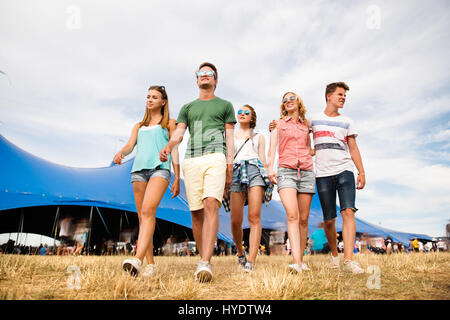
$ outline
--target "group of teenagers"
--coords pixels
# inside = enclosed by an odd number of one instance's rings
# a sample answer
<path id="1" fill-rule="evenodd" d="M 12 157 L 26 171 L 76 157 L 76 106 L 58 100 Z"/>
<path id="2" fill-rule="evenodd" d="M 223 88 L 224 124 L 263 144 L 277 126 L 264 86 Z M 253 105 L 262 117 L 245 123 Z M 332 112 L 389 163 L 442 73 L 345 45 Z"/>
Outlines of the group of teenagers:
<path id="1" fill-rule="evenodd" d="M 288 234 L 293 262 L 287 266 L 293 274 L 310 270 L 307 264 L 302 261 L 307 242 L 308 218 L 313 196 L 317 189 L 323 213 L 325 231 L 331 251 L 329 264 L 331 268 L 340 268 L 340 257 L 337 251 L 335 221 L 336 215 L 336 195 L 338 194 L 343 223 L 344 258 L 343 270 L 355 273 L 364 272 L 358 263 L 352 260 L 356 232 L 355 217 L 355 189 L 362 189 L 365 184 L 365 175 L 360 153 L 355 140 L 357 133 L 352 120 L 339 112 L 343 107 L 349 87 L 343 82 L 328 84 L 325 91 L 326 109 L 317 115 L 307 116 L 305 107 L 300 97 L 295 92 L 287 92 L 281 97 L 280 118 L 271 122 L 269 126 L 270 133 L 269 152 L 266 158 L 265 136 L 255 132 L 257 114 L 251 105 L 243 105 L 237 112 L 237 117 L 231 103 L 214 95 L 218 80 L 217 68 L 211 63 L 206 62 L 201 64 L 196 72 L 196 79 L 199 90 L 199 98 L 183 106 L 176 120 L 170 118 L 168 96 L 164 86 L 151 86 L 148 91 L 144 119 L 133 126 L 131 136 L 126 144 L 114 157 L 114 163 L 118 164 L 137 147 L 131 174 L 131 179 L 139 222 L 138 246 L 135 257 L 123 260 L 122 268 L 133 275 L 152 276 L 156 273 L 153 252 L 153 239 L 156 211 L 169 185 L 172 165 L 174 178 L 171 189 L 172 199 L 180 194 L 180 165 L 178 147 L 187 128 L 190 136 L 182 166 L 187 199 L 191 213 L 193 236 L 201 258 L 194 274 L 196 281 L 209 282 L 213 276 L 211 262 L 219 224 L 218 211 L 222 204 L 230 214 L 233 239 L 236 244 L 241 244 L 243 240 L 242 226 L 244 206 L 248 206 L 248 217 L 250 228 L 248 258 L 242 246 L 238 245 L 238 263 L 245 272 L 254 272 L 261 235 L 261 207 L 270 201 L 275 184 L 286 212 Z M 355 183 L 354 166 L 359 170 Z M 313 136 L 314 148 L 311 147 L 310 132 Z M 143 267 L 145 257 L 148 263 Z M 236 121 L 240 126 L 235 130 Z"/>

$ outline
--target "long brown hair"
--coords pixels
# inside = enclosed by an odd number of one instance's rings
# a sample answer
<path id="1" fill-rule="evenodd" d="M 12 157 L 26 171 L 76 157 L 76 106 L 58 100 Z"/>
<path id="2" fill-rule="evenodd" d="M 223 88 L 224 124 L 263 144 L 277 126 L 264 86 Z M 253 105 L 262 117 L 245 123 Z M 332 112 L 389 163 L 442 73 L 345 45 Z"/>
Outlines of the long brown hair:
<path id="1" fill-rule="evenodd" d="M 295 93 L 293 92 L 286 92 L 282 97 L 282 99 L 284 99 L 286 95 L 290 93 L 295 95 L 297 99 L 296 99 L 298 103 L 298 108 L 299 116 L 304 125 L 308 126 L 308 123 L 306 117 L 306 109 L 301 98 Z M 288 114 L 284 106 L 284 105 L 283 101 L 280 107 L 280 119 L 286 117 Z"/>
<path id="2" fill-rule="evenodd" d="M 154 90 L 155 90 L 161 93 L 162 97 L 162 99 L 166 101 L 166 102 L 163 107 L 162 105 L 161 111 L 162 117 L 160 124 L 162 128 L 167 128 L 170 117 L 169 110 L 169 105 L 168 96 L 167 94 L 164 86 L 150 86 L 151 87 L 147 91 Z M 143 119 L 139 124 L 139 127 L 146 126 L 148 126 L 151 120 L 151 114 L 150 110 L 146 107 L 146 110 Z"/>
<path id="3" fill-rule="evenodd" d="M 250 121 L 249 125 L 250 129 L 254 129 L 256 126 L 256 120 L 257 118 L 256 113 L 253 107 L 247 104 L 243 105 L 243 107 L 250 109 Z"/>

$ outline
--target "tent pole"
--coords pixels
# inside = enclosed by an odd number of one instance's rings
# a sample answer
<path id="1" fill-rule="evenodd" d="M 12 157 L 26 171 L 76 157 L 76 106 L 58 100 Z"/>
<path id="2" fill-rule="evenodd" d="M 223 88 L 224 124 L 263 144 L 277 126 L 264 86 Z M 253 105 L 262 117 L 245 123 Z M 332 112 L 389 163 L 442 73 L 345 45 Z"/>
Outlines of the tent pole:
<path id="1" fill-rule="evenodd" d="M 16 245 L 18 245 L 19 235 L 22 232 L 23 228 L 23 219 L 24 221 L 23 212 L 23 208 L 21 208 L 20 216 L 19 227 L 18 232 L 16 238 Z"/>
<path id="2" fill-rule="evenodd" d="M 104 226 L 108 233 L 109 234 L 111 235 L 111 233 L 108 228 L 103 218 L 99 209 L 98 208 L 97 206 L 96 208 L 97 212 L 98 212 L 100 217 L 102 221 Z"/>
<path id="3" fill-rule="evenodd" d="M 120 218 L 119 233 L 119 242 L 120 240 L 120 239 L 122 231 L 122 214 L 120 214 Z"/>
<path id="4" fill-rule="evenodd" d="M 127 223 L 127 226 L 131 226 L 130 225 L 127 215 L 127 213 L 125 210 L 124 212 Z"/>
<path id="5" fill-rule="evenodd" d="M 54 239 L 54 243 L 53 247 L 57 246 L 56 245 L 56 226 L 59 215 L 59 206 L 57 206 L 57 210 L 55 216 L 54 223 L 52 229 L 51 235 L 52 235 Z"/>
<path id="6" fill-rule="evenodd" d="M 89 255 L 91 233 L 92 225 L 92 219 L 93 207 L 91 206 L 89 222 L 89 231 L 88 235 L 87 250 L 87 255 Z"/>

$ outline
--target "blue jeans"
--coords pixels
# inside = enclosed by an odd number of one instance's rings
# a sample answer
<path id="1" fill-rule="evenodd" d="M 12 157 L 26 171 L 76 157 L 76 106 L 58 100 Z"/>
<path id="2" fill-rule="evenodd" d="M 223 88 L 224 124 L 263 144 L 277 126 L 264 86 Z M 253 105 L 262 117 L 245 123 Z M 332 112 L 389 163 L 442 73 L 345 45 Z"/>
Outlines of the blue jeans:
<path id="1" fill-rule="evenodd" d="M 324 221 L 331 220 L 337 217 L 336 210 L 336 191 L 339 197 L 340 211 L 350 208 L 355 212 L 358 210 L 355 206 L 355 201 L 356 189 L 355 180 L 353 172 L 347 170 L 337 175 L 316 178 L 316 182 L 317 190 L 323 213 Z"/>

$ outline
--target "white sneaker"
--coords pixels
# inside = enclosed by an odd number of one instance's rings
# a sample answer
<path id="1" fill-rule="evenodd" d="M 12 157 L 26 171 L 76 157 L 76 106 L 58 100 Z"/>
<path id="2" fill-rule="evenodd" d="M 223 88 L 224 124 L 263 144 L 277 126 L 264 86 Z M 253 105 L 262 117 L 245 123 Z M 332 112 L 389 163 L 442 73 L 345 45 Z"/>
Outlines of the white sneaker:
<path id="1" fill-rule="evenodd" d="M 301 268 L 303 271 L 310 271 L 310 268 L 305 264 L 307 263 L 302 263 Z"/>
<path id="2" fill-rule="evenodd" d="M 155 265 L 153 264 L 147 264 L 144 268 L 141 275 L 144 277 L 150 277 L 154 275 L 155 275 Z"/>
<path id="3" fill-rule="evenodd" d="M 340 257 L 338 254 L 335 258 L 333 255 L 330 255 L 330 259 L 329 268 L 334 269 L 340 269 Z"/>
<path id="4" fill-rule="evenodd" d="M 253 272 L 255 268 L 253 263 L 249 261 L 248 260 L 244 266 L 243 270 L 248 273 Z"/>
<path id="5" fill-rule="evenodd" d="M 194 277 L 196 281 L 203 282 L 207 282 L 211 281 L 213 274 L 211 269 L 211 265 L 209 262 L 205 261 L 200 261 L 197 268 L 196 272 L 194 273 Z"/>
<path id="6" fill-rule="evenodd" d="M 297 274 L 300 273 L 301 275 L 302 271 L 302 267 L 297 264 L 289 264 L 288 267 L 290 272 L 293 273 Z"/>
<path id="7" fill-rule="evenodd" d="M 351 273 L 357 274 L 364 273 L 364 271 L 357 262 L 353 261 L 345 261 L 344 263 L 343 270 L 349 272 L 353 272 Z"/>
<path id="8" fill-rule="evenodd" d="M 141 266 L 142 262 L 137 258 L 132 258 L 124 260 L 122 266 L 124 270 L 134 276 L 137 276 L 141 270 Z"/>

